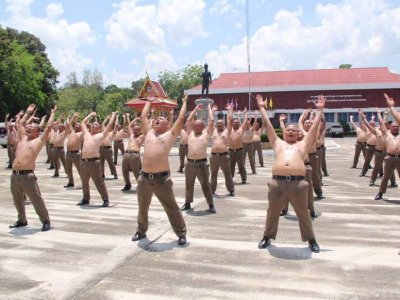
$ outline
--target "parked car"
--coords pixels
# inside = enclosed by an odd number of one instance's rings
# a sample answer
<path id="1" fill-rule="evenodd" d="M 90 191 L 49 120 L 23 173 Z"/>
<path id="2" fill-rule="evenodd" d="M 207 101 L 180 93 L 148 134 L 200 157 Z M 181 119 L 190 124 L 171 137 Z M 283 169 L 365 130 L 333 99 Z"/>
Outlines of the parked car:
<path id="1" fill-rule="evenodd" d="M 8 147 L 7 146 L 7 130 L 5 126 L 5 124 L 6 123 L 2 122 L 0 124 L 0 145 L 4 148 Z"/>
<path id="2" fill-rule="evenodd" d="M 344 130 L 341 124 L 337 123 L 335 123 L 328 127 L 327 132 L 328 136 L 333 137 L 343 137 L 344 131 Z"/>

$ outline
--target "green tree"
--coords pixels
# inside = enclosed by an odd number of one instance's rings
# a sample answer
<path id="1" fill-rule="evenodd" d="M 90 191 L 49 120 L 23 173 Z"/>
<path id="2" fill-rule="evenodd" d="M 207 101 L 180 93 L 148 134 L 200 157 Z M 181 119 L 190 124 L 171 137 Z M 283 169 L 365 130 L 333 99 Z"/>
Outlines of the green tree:
<path id="1" fill-rule="evenodd" d="M 339 67 L 339 69 L 350 69 L 352 66 L 352 64 L 341 64 Z"/>
<path id="2" fill-rule="evenodd" d="M 146 79 L 142 78 L 137 80 L 131 83 L 132 95 L 134 96 L 138 96 L 141 89 L 142 88 L 145 81 L 145 80 Z"/>

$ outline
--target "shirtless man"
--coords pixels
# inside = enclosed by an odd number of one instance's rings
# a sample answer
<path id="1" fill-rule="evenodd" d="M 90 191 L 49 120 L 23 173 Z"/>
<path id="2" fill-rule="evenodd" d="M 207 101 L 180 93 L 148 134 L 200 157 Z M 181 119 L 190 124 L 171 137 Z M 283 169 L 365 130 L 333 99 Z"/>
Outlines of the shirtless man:
<path id="1" fill-rule="evenodd" d="M 380 128 L 386 124 L 382 117 L 378 108 L 376 108 L 380 127 L 376 128 L 372 126 L 367 120 L 364 114 L 362 114 L 362 120 L 370 132 L 375 136 L 376 140 L 376 145 L 374 155 L 375 157 L 374 162 L 374 166 L 372 172 L 370 181 L 369 186 L 374 186 L 376 180 L 379 174 L 381 178 L 383 175 L 383 162 L 386 155 L 385 148 L 386 147 L 385 142 L 385 136 Z M 395 180 L 394 172 L 390 179 L 392 187 L 397 187 Z"/>
<path id="2" fill-rule="evenodd" d="M 114 163 L 112 159 L 113 153 L 112 146 L 112 142 L 114 138 L 117 133 L 118 128 L 115 128 L 115 129 L 111 131 L 106 135 L 101 144 L 100 149 L 100 155 L 101 173 L 103 178 L 105 178 L 105 162 L 106 160 L 108 164 L 110 169 L 111 174 L 114 176 L 114 179 L 118 179 L 116 168 Z M 110 122 L 111 117 L 109 114 L 103 122 L 101 126 L 104 131 L 105 125 Z"/>
<path id="3" fill-rule="evenodd" d="M 357 126 L 353 121 L 353 115 L 350 115 L 350 123 L 356 132 L 357 138 L 356 137 L 355 152 L 354 157 L 353 164 L 351 168 L 356 168 L 357 166 L 360 154 L 362 152 L 365 159 L 366 153 L 365 155 L 367 140 L 367 133 L 365 125 L 361 122 L 360 121 L 360 126 Z M 361 120 L 361 110 L 359 110 L 359 120 Z"/>
<path id="4" fill-rule="evenodd" d="M 55 132 L 57 131 L 58 125 L 60 121 L 60 117 L 58 120 L 53 123 L 49 136 L 48 147 L 48 158 L 50 165 L 48 169 L 55 169 L 54 160 L 54 152 L 55 152 L 54 148 L 54 144 Z"/>
<path id="5" fill-rule="evenodd" d="M 120 191 L 131 191 L 131 183 L 130 179 L 129 172 L 132 171 L 137 182 L 140 175 L 141 166 L 140 153 L 140 148 L 143 143 L 144 139 L 144 135 L 141 134 L 140 129 L 137 123 L 138 117 L 129 123 L 129 113 L 124 115 L 124 124 L 127 124 L 127 129 L 129 136 L 128 145 L 126 150 L 123 156 L 122 165 L 122 171 L 125 184 L 124 188 Z"/>
<path id="6" fill-rule="evenodd" d="M 149 121 L 147 116 L 152 102 L 155 98 L 148 98 L 141 114 L 141 131 L 145 134 L 144 143 L 143 169 L 138 181 L 137 192 L 139 209 L 138 210 L 138 226 L 135 234 L 132 238 L 132 241 L 137 241 L 146 237 L 146 233 L 148 229 L 148 213 L 153 193 L 156 195 L 167 214 L 172 228 L 178 237 L 178 245 L 182 245 L 186 244 L 186 226 L 181 212 L 176 202 L 172 187 L 172 181 L 170 177 L 170 168 L 168 158 L 171 148 L 183 126 L 187 103 L 187 95 L 182 101 L 182 106 L 178 118 L 173 125 L 168 131 L 168 120 L 163 117 L 158 117 L 154 122 L 154 128 L 150 127 Z"/>
<path id="7" fill-rule="evenodd" d="M 211 178 L 211 188 L 214 195 L 217 187 L 217 179 L 219 168 L 221 168 L 225 178 L 225 184 L 230 196 L 235 196 L 235 190 L 232 177 L 230 167 L 230 162 L 228 152 L 228 140 L 231 133 L 232 127 L 232 123 L 229 117 L 228 122 L 226 129 L 223 119 L 218 120 L 213 132 L 212 137 L 212 142 L 210 162 Z M 232 106 L 227 104 L 226 110 L 232 110 Z M 217 109 L 215 105 L 213 108 Z"/>
<path id="8" fill-rule="evenodd" d="M 11 170 L 15 154 L 15 150 L 14 146 L 18 138 L 17 133 L 16 127 L 14 122 L 10 122 L 9 118 L 9 114 L 7 114 L 5 120 L 5 125 L 7 132 L 7 150 L 9 161 L 8 166 L 7 168 Z"/>
<path id="9" fill-rule="evenodd" d="M 320 167 L 318 163 L 318 159 L 316 141 L 316 135 L 309 150 L 308 154 L 310 165 L 312 169 L 312 178 L 313 188 L 316 195 L 316 199 L 320 200 L 324 198 L 322 191 L 321 184 L 320 171 Z M 300 118 L 298 125 L 305 137 L 315 121 L 312 119 L 306 117 L 311 117 L 311 109 L 306 109 L 303 113 Z M 317 134 L 321 131 L 319 126 Z"/>
<path id="10" fill-rule="evenodd" d="M 185 164 L 185 157 L 187 157 L 188 151 L 188 135 L 186 131 L 186 125 L 183 126 L 185 127 L 181 130 L 180 135 L 179 157 L 180 159 L 180 166 L 178 170 L 178 173 L 183 173 L 183 169 Z"/>
<path id="11" fill-rule="evenodd" d="M 102 131 L 101 125 L 97 122 L 92 122 L 90 133 L 88 130 L 86 125 L 92 117 L 96 116 L 96 112 L 92 112 L 82 121 L 81 126 L 83 138 L 81 169 L 80 173 L 82 182 L 83 198 L 77 205 L 81 206 L 89 204 L 90 200 L 89 180 L 92 179 L 103 200 L 103 207 L 109 207 L 109 198 L 106 186 L 101 174 L 100 153 L 100 146 L 104 140 L 112 130 L 116 117 L 117 112 L 113 112 L 106 128 Z"/>
<path id="12" fill-rule="evenodd" d="M 118 150 L 120 150 L 122 155 L 125 153 L 124 144 L 123 139 L 125 130 L 124 129 L 122 125 L 118 125 L 118 130 L 114 137 L 113 152 L 114 150 L 114 164 L 117 165 L 118 155 Z"/>
<path id="13" fill-rule="evenodd" d="M 254 161 L 255 159 L 255 154 L 257 151 L 260 166 L 263 167 L 264 167 L 262 150 L 261 143 L 261 136 L 263 128 L 263 126 L 260 127 L 260 124 L 256 118 L 253 124 L 253 135 L 252 139 L 253 145 L 253 151 Z"/>
<path id="14" fill-rule="evenodd" d="M 304 137 L 302 141 L 298 142 L 298 129 L 296 125 L 287 125 L 285 132 L 285 141 L 281 140 L 276 134 L 265 109 L 266 101 L 263 100 L 261 95 L 257 95 L 256 99 L 262 116 L 262 119 L 266 125 L 268 138 L 274 151 L 276 160 L 272 168 L 273 179 L 268 184 L 269 188 L 268 197 L 269 205 L 267 213 L 266 224 L 264 235 L 258 246 L 260 249 L 265 248 L 271 243 L 270 239 L 275 239 L 277 234 L 279 218 L 281 210 L 287 199 L 290 201 L 299 219 L 299 223 L 302 239 L 309 242 L 309 246 L 312 252 L 319 252 L 320 248 L 315 239 L 312 222 L 307 207 L 307 198 L 308 184 L 304 179 L 306 171 L 304 162 L 309 151 L 315 141 L 319 124 L 325 103 L 324 97 L 320 96 L 316 105 L 318 111 L 312 125 Z"/>
<path id="15" fill-rule="evenodd" d="M 46 231 L 51 229 L 51 225 L 49 215 L 47 209 L 43 200 L 37 183 L 37 179 L 34 173 L 36 160 L 38 155 L 48 139 L 50 130 L 54 119 L 54 114 L 57 108 L 52 109 L 48 124 L 42 135 L 40 137 L 40 128 L 38 124 L 34 123 L 30 124 L 25 127 L 27 121 L 30 115 L 32 115 L 35 109 L 35 105 L 31 104 L 27 109 L 25 114 L 20 121 L 18 127 L 19 144 L 16 151 L 11 179 L 11 190 L 16 208 L 18 213 L 18 220 L 13 224 L 8 227 L 14 228 L 27 226 L 27 222 L 25 210 L 25 194 L 28 196 L 43 225 L 41 230 Z"/>
<path id="16" fill-rule="evenodd" d="M 201 108 L 201 105 L 197 105 L 188 118 L 186 125 L 188 136 L 188 156 L 185 168 L 186 184 L 185 203 L 181 209 L 182 211 L 191 209 L 191 203 L 193 203 L 194 185 L 196 178 L 197 177 L 201 185 L 203 193 L 209 207 L 208 211 L 211 213 L 216 213 L 213 201 L 213 195 L 211 190 L 210 179 L 209 165 L 207 161 L 207 148 L 210 136 L 212 135 L 214 128 L 214 111 L 212 110 L 210 105 L 208 105 L 209 119 L 207 128 L 202 120 L 193 121 L 196 114 Z"/>
<path id="17" fill-rule="evenodd" d="M 365 158 L 362 170 L 359 176 L 361 177 L 365 176 L 367 172 L 370 167 L 370 164 L 374 155 L 376 146 L 376 135 L 374 134 L 367 128 L 366 131 L 367 140 L 367 144 L 365 154 Z M 375 128 L 375 123 L 373 118 L 369 123 L 370 127 Z"/>
<path id="18" fill-rule="evenodd" d="M 245 115 L 243 125 L 238 118 L 233 119 L 233 114 L 232 110 L 228 110 L 228 116 L 232 123 L 232 128 L 231 132 L 229 136 L 229 147 L 230 169 L 233 178 L 234 176 L 236 163 L 237 163 L 242 182 L 242 184 L 246 184 L 247 178 L 246 170 L 244 166 L 243 155 L 243 143 L 242 138 L 245 125 L 247 122 L 247 107 L 244 113 Z"/>
<path id="19" fill-rule="evenodd" d="M 76 122 L 78 117 L 78 113 L 75 113 L 72 118 L 72 120 L 68 117 L 66 121 L 66 132 L 68 141 L 67 144 L 66 165 L 66 169 L 68 177 L 68 184 L 64 188 L 74 187 L 74 183 L 73 172 L 72 166 L 74 165 L 80 175 L 81 156 L 80 151 L 82 147 L 82 139 L 83 137 L 80 123 Z"/>
<path id="20" fill-rule="evenodd" d="M 53 161 L 55 169 L 55 171 L 53 177 L 59 177 L 60 161 L 61 161 L 64 168 L 64 171 L 68 174 L 67 172 L 65 156 L 64 145 L 66 137 L 65 126 L 65 125 L 61 123 L 57 125 L 57 130 L 53 132 L 52 140 L 53 142 Z"/>
<path id="21" fill-rule="evenodd" d="M 256 174 L 255 163 L 254 156 L 253 141 L 252 143 L 253 131 L 251 125 L 249 121 L 247 121 L 244 128 L 242 137 L 243 147 L 243 161 L 245 166 L 246 156 L 248 155 L 250 165 L 252 172 L 252 174 Z"/>
<path id="22" fill-rule="evenodd" d="M 400 113 L 395 110 L 395 101 L 386 94 L 384 94 L 388 107 L 394 118 L 397 122 L 391 124 L 390 131 L 387 131 L 385 126 L 381 127 L 383 133 L 385 137 L 386 145 L 386 154 L 384 168 L 384 174 L 380 186 L 379 193 L 375 196 L 375 200 L 381 200 L 383 195 L 386 191 L 388 182 L 394 171 L 396 168 L 400 177 L 400 142 L 399 129 L 400 117 Z"/>

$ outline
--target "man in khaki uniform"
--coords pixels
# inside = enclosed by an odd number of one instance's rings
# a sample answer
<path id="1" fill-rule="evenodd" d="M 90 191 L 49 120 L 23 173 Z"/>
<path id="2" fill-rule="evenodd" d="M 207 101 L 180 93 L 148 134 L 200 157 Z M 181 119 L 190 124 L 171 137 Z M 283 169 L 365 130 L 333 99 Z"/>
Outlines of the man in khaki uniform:
<path id="1" fill-rule="evenodd" d="M 386 152 L 387 154 L 384 160 L 384 174 L 380 185 L 379 192 L 375 197 L 375 200 L 381 200 L 383 195 L 386 191 L 388 182 L 390 178 L 396 169 L 400 177 L 400 142 L 399 129 L 400 117 L 400 113 L 395 110 L 395 101 L 386 94 L 384 94 L 389 109 L 397 123 L 392 123 L 389 132 L 385 126 L 381 126 L 382 132 L 384 134 L 386 143 Z"/>
<path id="2" fill-rule="evenodd" d="M 80 173 L 82 182 L 83 198 L 77 205 L 81 206 L 84 205 L 88 205 L 90 201 L 90 197 L 89 180 L 92 179 L 103 200 L 103 207 L 109 207 L 109 198 L 107 189 L 104 180 L 101 175 L 100 154 L 100 145 L 112 130 L 116 117 L 116 112 L 112 113 L 109 123 L 103 131 L 101 129 L 101 125 L 97 122 L 92 122 L 90 133 L 87 128 L 87 124 L 92 117 L 96 116 L 96 112 L 92 112 L 82 121 L 81 125 L 83 137 L 82 157 L 81 166 L 81 171 Z"/>
<path id="3" fill-rule="evenodd" d="M 121 153 L 123 156 L 125 152 L 123 139 L 125 130 L 124 129 L 122 125 L 118 125 L 118 130 L 114 137 L 113 149 L 114 155 L 114 164 L 117 165 L 118 157 L 118 150 L 122 152 Z"/>
<path id="4" fill-rule="evenodd" d="M 180 133 L 180 143 L 179 150 L 180 166 L 178 170 L 178 173 L 183 173 L 183 169 L 185 164 L 185 158 L 187 157 L 188 151 L 188 136 L 185 125 L 184 127 Z"/>
<path id="5" fill-rule="evenodd" d="M 243 147 L 243 160 L 245 165 L 246 160 L 246 156 L 248 156 L 249 161 L 252 172 L 252 174 L 256 174 L 255 162 L 254 157 L 254 151 L 253 147 L 254 147 L 252 140 L 253 135 L 253 131 L 251 125 L 249 121 L 246 121 L 242 137 Z"/>
<path id="6" fill-rule="evenodd" d="M 65 125 L 63 124 L 58 124 L 57 129 L 53 134 L 53 161 L 55 169 L 55 171 L 53 177 L 59 177 L 60 164 L 60 160 L 63 166 L 64 170 L 67 174 L 66 161 L 65 157 L 64 144 L 66 138 Z"/>
<path id="7" fill-rule="evenodd" d="M 233 178 L 234 176 L 236 163 L 238 165 L 239 173 L 241 177 L 242 184 L 246 184 L 247 178 L 246 170 L 244 166 L 243 153 L 243 143 L 242 138 L 245 125 L 247 122 L 247 109 L 245 109 L 245 116 L 244 121 L 241 125 L 238 118 L 233 119 L 233 114 L 232 110 L 228 110 L 228 117 L 232 125 L 232 129 L 229 136 L 229 147 L 230 169 Z"/>
<path id="8" fill-rule="evenodd" d="M 80 175 L 81 156 L 80 151 L 82 147 L 82 137 L 83 137 L 80 123 L 76 122 L 79 114 L 75 113 L 71 121 L 68 116 L 66 126 L 66 131 L 68 142 L 67 142 L 66 165 L 66 169 L 68 177 L 68 184 L 64 188 L 74 187 L 74 182 L 73 171 L 72 166 L 74 165 Z"/>
<path id="9" fill-rule="evenodd" d="M 153 128 L 149 125 L 148 115 L 151 104 L 154 98 L 148 98 L 141 114 L 141 127 L 143 134 L 145 134 L 144 144 L 143 169 L 138 181 L 137 192 L 139 209 L 138 210 L 138 226 L 135 234 L 131 240 L 137 241 L 145 237 L 148 229 L 148 213 L 153 193 L 156 195 L 167 214 L 172 228 L 178 237 L 178 244 L 182 245 L 186 244 L 186 226 L 181 212 L 176 202 L 172 187 L 172 181 L 170 177 L 170 168 L 168 158 L 171 148 L 183 126 L 187 103 L 187 96 L 183 99 L 181 109 L 178 118 L 173 125 L 168 131 L 168 120 L 162 116 L 155 119 Z"/>
<path id="10" fill-rule="evenodd" d="M 201 185 L 203 193 L 209 207 L 208 211 L 211 213 L 216 213 L 213 201 L 213 195 L 211 191 L 209 165 L 207 161 L 207 148 L 210 137 L 214 129 L 214 113 L 209 104 L 207 110 L 208 108 L 209 119 L 207 128 L 202 120 L 193 121 L 195 114 L 201 109 L 201 105 L 197 105 L 195 109 L 191 113 L 188 118 L 186 125 L 188 136 L 188 159 L 185 167 L 186 183 L 185 203 L 181 209 L 182 211 L 191 209 L 191 203 L 193 203 L 194 185 L 196 178 L 197 177 Z"/>
<path id="11" fill-rule="evenodd" d="M 46 143 L 49 137 L 49 133 L 54 119 L 55 107 L 51 112 L 48 124 L 41 137 L 39 125 L 34 123 L 30 124 L 25 127 L 27 121 L 30 115 L 32 115 L 35 109 L 35 105 L 31 104 L 27 109 L 25 114 L 19 122 L 18 127 L 19 144 L 16 151 L 11 180 L 11 190 L 16 208 L 18 213 L 18 219 L 15 224 L 8 226 L 14 228 L 27 226 L 27 222 L 25 210 L 25 195 L 27 195 L 31 201 L 33 206 L 43 225 L 41 230 L 46 231 L 51 229 L 51 225 L 49 215 L 46 207 L 41 195 L 39 187 L 37 183 L 37 179 L 34 173 L 36 160 L 39 153 L 42 148 Z"/>
<path id="12" fill-rule="evenodd" d="M 257 94 L 257 101 L 262 117 L 263 121 L 266 125 L 267 133 L 269 140 L 274 151 L 276 160 L 272 168 L 273 179 L 268 182 L 269 189 L 268 196 L 268 200 L 269 204 L 267 212 L 266 224 L 263 237 L 258 246 L 260 248 L 265 248 L 271 243 L 270 240 L 276 238 L 278 227 L 280 212 L 286 201 L 289 200 L 294 209 L 298 217 L 302 240 L 308 241 L 311 251 L 319 253 L 320 249 L 315 239 L 312 222 L 307 207 L 307 198 L 308 184 L 304 179 L 306 170 L 304 162 L 311 146 L 315 141 L 319 124 L 325 103 L 325 99 L 320 96 L 316 105 L 318 112 L 311 127 L 308 132 L 300 142 L 297 141 L 298 137 L 298 129 L 296 125 L 290 125 L 286 127 L 284 141 L 278 137 L 270 121 L 265 108 L 267 101 L 263 101 L 262 96 Z"/>
<path id="13" fill-rule="evenodd" d="M 144 140 L 144 136 L 140 132 L 140 128 L 137 123 L 138 119 L 134 119 L 133 121 L 129 123 L 129 115 L 128 113 L 124 115 L 124 124 L 126 125 L 129 137 L 128 145 L 126 151 L 123 156 L 122 165 L 122 171 L 125 184 L 124 188 L 120 191 L 127 191 L 131 190 L 130 172 L 133 172 L 135 179 L 138 180 L 140 173 L 141 168 L 140 151 L 141 146 Z"/>
<path id="14" fill-rule="evenodd" d="M 115 165 L 113 161 L 113 157 L 112 142 L 118 130 L 119 129 L 114 127 L 114 130 L 113 130 L 106 135 L 102 142 L 100 146 L 100 155 L 101 173 L 103 178 L 105 178 L 105 162 L 107 161 L 108 164 L 110 169 L 111 174 L 114 176 L 114 179 L 118 179 L 117 173 Z M 102 127 L 103 131 L 106 125 L 109 121 L 111 117 L 110 114 L 103 122 L 101 127 Z"/>
<path id="15" fill-rule="evenodd" d="M 253 131 L 253 135 L 252 139 L 253 145 L 253 153 L 254 161 L 256 157 L 255 153 L 257 152 L 260 167 L 264 167 L 263 156 L 262 152 L 261 139 L 261 135 L 263 130 L 263 126 L 260 127 L 260 122 L 259 124 L 257 117 L 254 121 L 252 129 Z"/>
<path id="16" fill-rule="evenodd" d="M 211 188 L 214 195 L 217 187 L 217 179 L 219 168 L 221 168 L 225 178 L 225 185 L 228 191 L 230 196 L 234 196 L 235 192 L 232 176 L 230 168 L 230 163 L 228 149 L 228 144 L 229 138 L 232 128 L 232 123 L 229 117 L 228 119 L 228 123 L 226 128 L 223 120 L 218 120 L 213 132 L 212 137 L 212 142 L 210 162 L 211 178 Z M 229 104 L 225 107 L 228 111 L 233 109 L 232 105 Z"/>
<path id="17" fill-rule="evenodd" d="M 353 115 L 350 115 L 350 123 L 356 132 L 357 137 L 356 140 L 354 157 L 353 162 L 351 168 L 356 168 L 357 166 L 360 154 L 362 152 L 365 159 L 366 154 L 367 134 L 367 129 L 365 125 L 361 121 L 361 110 L 359 110 L 359 114 L 360 126 L 358 126 L 354 123 L 353 119 Z"/>

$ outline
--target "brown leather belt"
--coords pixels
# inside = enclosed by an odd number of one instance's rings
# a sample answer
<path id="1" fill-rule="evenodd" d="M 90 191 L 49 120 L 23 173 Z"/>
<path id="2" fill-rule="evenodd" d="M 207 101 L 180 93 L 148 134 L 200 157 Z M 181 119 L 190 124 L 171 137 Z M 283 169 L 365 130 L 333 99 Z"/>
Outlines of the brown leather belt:
<path id="1" fill-rule="evenodd" d="M 33 170 L 13 170 L 12 173 L 14 174 L 21 175 L 26 174 L 33 173 Z"/>
<path id="2" fill-rule="evenodd" d="M 272 178 L 276 180 L 280 180 L 289 181 L 287 182 L 292 181 L 297 181 L 304 180 L 305 178 L 305 176 L 296 176 L 286 175 L 288 176 L 273 175 Z"/>
<path id="3" fill-rule="evenodd" d="M 242 148 L 236 149 L 229 149 L 229 151 L 236 152 L 243 150 L 243 146 Z"/>
<path id="4" fill-rule="evenodd" d="M 229 153 L 227 152 L 218 153 L 212 152 L 211 154 L 215 156 L 219 156 L 226 155 Z"/>
<path id="5" fill-rule="evenodd" d="M 141 172 L 141 174 L 142 176 L 151 180 L 153 180 L 155 178 L 159 178 L 164 177 L 169 175 L 169 172 L 167 171 L 163 172 L 157 173 L 151 173 Z"/>
<path id="6" fill-rule="evenodd" d="M 98 157 L 94 157 L 92 158 L 82 158 L 82 161 L 85 162 L 95 161 L 101 159 Z"/>
<path id="7" fill-rule="evenodd" d="M 202 158 L 204 159 L 187 159 L 187 161 L 192 162 L 207 162 L 207 158 Z"/>

